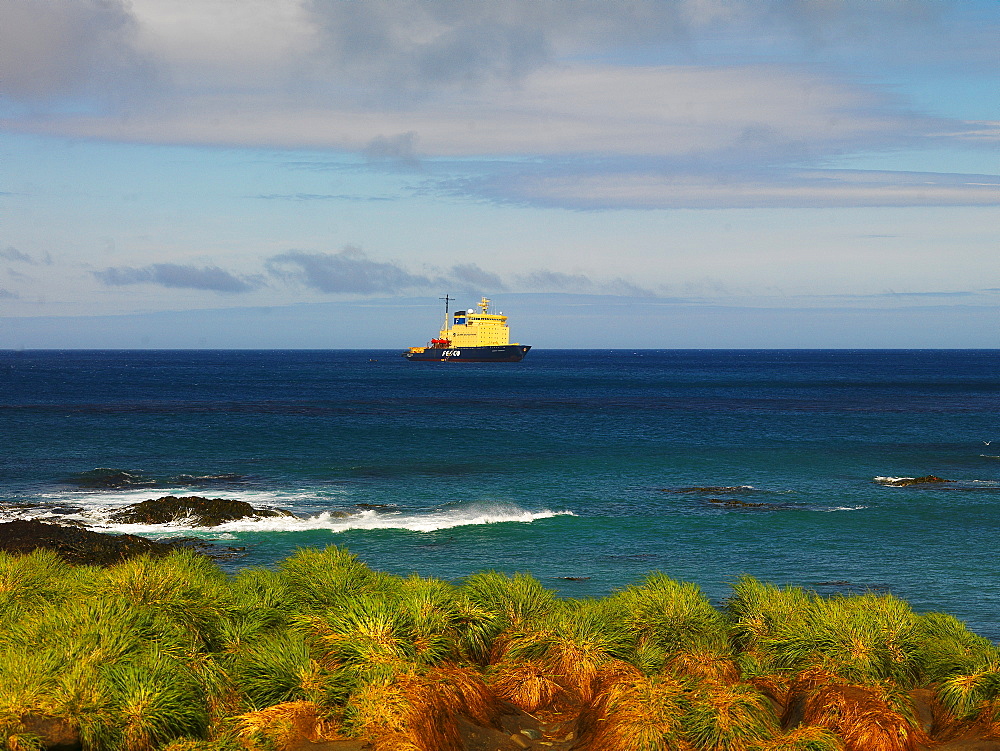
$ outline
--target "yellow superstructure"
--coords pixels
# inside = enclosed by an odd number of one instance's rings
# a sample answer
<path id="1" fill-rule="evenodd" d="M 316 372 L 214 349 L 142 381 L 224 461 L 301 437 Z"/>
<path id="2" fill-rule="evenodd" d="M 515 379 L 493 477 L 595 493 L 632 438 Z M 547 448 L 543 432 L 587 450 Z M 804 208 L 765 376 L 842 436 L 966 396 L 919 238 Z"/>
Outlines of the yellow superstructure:
<path id="1" fill-rule="evenodd" d="M 446 320 L 446 327 L 440 331 L 440 339 L 448 342 L 447 347 L 458 349 L 465 347 L 494 346 L 509 345 L 509 329 L 506 316 L 489 312 L 490 299 L 483 297 L 478 304 L 479 311 L 456 311 L 451 317 L 450 328 Z"/>

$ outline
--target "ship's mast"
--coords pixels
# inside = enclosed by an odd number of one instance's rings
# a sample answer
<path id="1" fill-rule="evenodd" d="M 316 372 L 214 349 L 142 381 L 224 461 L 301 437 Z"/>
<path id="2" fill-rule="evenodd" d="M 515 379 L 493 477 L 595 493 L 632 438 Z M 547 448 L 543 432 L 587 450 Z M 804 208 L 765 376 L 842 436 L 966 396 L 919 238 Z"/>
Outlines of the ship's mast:
<path id="1" fill-rule="evenodd" d="M 452 298 L 447 293 L 444 297 L 439 299 L 445 301 L 445 314 L 444 325 L 443 329 L 448 329 L 450 324 L 449 317 L 449 303 Z"/>

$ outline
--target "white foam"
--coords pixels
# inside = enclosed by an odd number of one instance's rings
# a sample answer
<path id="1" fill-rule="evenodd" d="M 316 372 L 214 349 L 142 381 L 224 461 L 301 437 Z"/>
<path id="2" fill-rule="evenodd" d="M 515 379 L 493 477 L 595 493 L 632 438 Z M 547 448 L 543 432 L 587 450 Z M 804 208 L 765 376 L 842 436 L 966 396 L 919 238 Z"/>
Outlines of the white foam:
<path id="1" fill-rule="evenodd" d="M 904 477 L 882 476 L 877 476 L 873 478 L 873 482 L 884 484 L 889 484 L 907 480 L 912 480 L 916 478 L 912 477 Z"/>
<path id="2" fill-rule="evenodd" d="M 114 505 L 95 506 L 79 514 L 53 514 L 42 509 L 22 510 L 20 518 L 72 520 L 80 522 L 91 528 L 118 533 L 160 536 L 184 536 L 193 534 L 220 539 L 231 539 L 236 532 L 292 532 L 324 529 L 336 534 L 350 530 L 370 530 L 393 529 L 427 532 L 457 527 L 511 523 L 528 523 L 558 516 L 573 516 L 573 512 L 549 510 L 530 511 L 513 504 L 475 503 L 428 511 L 363 510 L 346 512 L 326 511 L 307 516 L 249 517 L 212 527 L 195 526 L 192 519 L 178 519 L 166 524 L 138 524 L 113 522 L 110 517 L 122 506 L 129 502 L 123 495 L 131 496 L 132 490 L 115 499 Z M 314 495 L 310 500 L 317 501 Z"/>
<path id="3" fill-rule="evenodd" d="M 176 487 L 125 489 L 108 491 L 76 491 L 42 494 L 38 497 L 45 502 L 87 507 L 119 507 L 168 496 L 183 497 L 195 496 L 245 501 L 255 506 L 277 506 L 315 503 L 344 496 L 346 492 L 339 488 L 325 488 L 321 491 L 300 489 L 292 489 L 279 491 L 244 488 L 234 489 L 206 489 L 181 486 Z"/>
<path id="4" fill-rule="evenodd" d="M 574 515 L 568 511 L 545 510 L 534 512 L 511 505 L 476 504 L 461 508 L 421 513 L 385 512 L 365 510 L 346 516 L 337 515 L 326 512 L 314 516 L 296 519 L 285 517 L 238 520 L 221 525 L 215 529 L 222 531 L 292 531 L 316 529 L 327 529 L 334 533 L 355 530 L 399 529 L 420 532 L 428 532 L 464 526 L 473 526 L 506 523 L 527 523 L 562 515 Z"/>

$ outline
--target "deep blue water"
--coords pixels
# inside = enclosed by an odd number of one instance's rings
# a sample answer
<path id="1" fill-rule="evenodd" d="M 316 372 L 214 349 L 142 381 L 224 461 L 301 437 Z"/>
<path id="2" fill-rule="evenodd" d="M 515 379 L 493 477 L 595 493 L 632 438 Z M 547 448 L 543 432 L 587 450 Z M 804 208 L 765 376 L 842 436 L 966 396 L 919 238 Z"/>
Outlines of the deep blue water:
<path id="1" fill-rule="evenodd" d="M 520 364 L 416 364 L 386 351 L 0 351 L 0 519 L 65 517 L 99 528 L 158 536 L 197 535 L 244 551 L 225 566 L 270 565 L 302 546 L 345 545 L 375 569 L 455 579 L 484 568 L 528 572 L 569 596 L 599 595 L 638 580 L 653 569 L 697 584 L 719 601 L 740 574 L 832 592 L 887 589 L 922 610 L 947 610 L 989 638 L 1000 639 L 1000 375 L 1000 351 L 534 351 Z M 208 529 L 114 525 L 107 517 L 122 505 L 169 494 L 233 498 L 294 511 L 298 519 L 255 519 Z M 899 488 L 883 485 L 875 478 L 924 476 L 930 473 L 955 482 Z M 131 486 L 94 488 L 97 468 L 131 472 Z"/>

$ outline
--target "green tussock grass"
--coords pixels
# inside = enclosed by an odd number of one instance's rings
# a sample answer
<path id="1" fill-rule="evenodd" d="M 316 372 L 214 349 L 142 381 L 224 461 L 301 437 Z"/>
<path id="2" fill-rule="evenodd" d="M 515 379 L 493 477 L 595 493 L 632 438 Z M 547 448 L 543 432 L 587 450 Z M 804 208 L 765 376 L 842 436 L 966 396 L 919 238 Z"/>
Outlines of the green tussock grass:
<path id="1" fill-rule="evenodd" d="M 920 738 L 907 690 L 930 686 L 955 723 L 976 721 L 995 730 L 1000 720 L 1000 651 L 945 613 L 916 613 L 905 602 L 885 594 L 827 597 L 795 587 L 780 588 L 744 577 L 723 607 L 714 607 L 697 586 L 656 573 L 603 599 L 562 599 L 529 575 L 484 571 L 454 583 L 419 576 L 397 577 L 372 570 L 346 549 L 300 550 L 273 569 L 251 568 L 229 576 L 204 557 L 182 551 L 162 559 L 139 558 L 106 568 L 68 566 L 51 552 L 0 556 L 0 746 L 7 751 L 36 751 L 60 735 L 78 740 L 86 751 L 279 751 L 303 738 L 316 742 L 348 736 L 365 739 L 379 749 L 460 750 L 458 716 L 493 725 L 504 703 L 574 723 L 580 750 L 647 751 L 664 748 L 787 751 L 907 748 Z"/>

